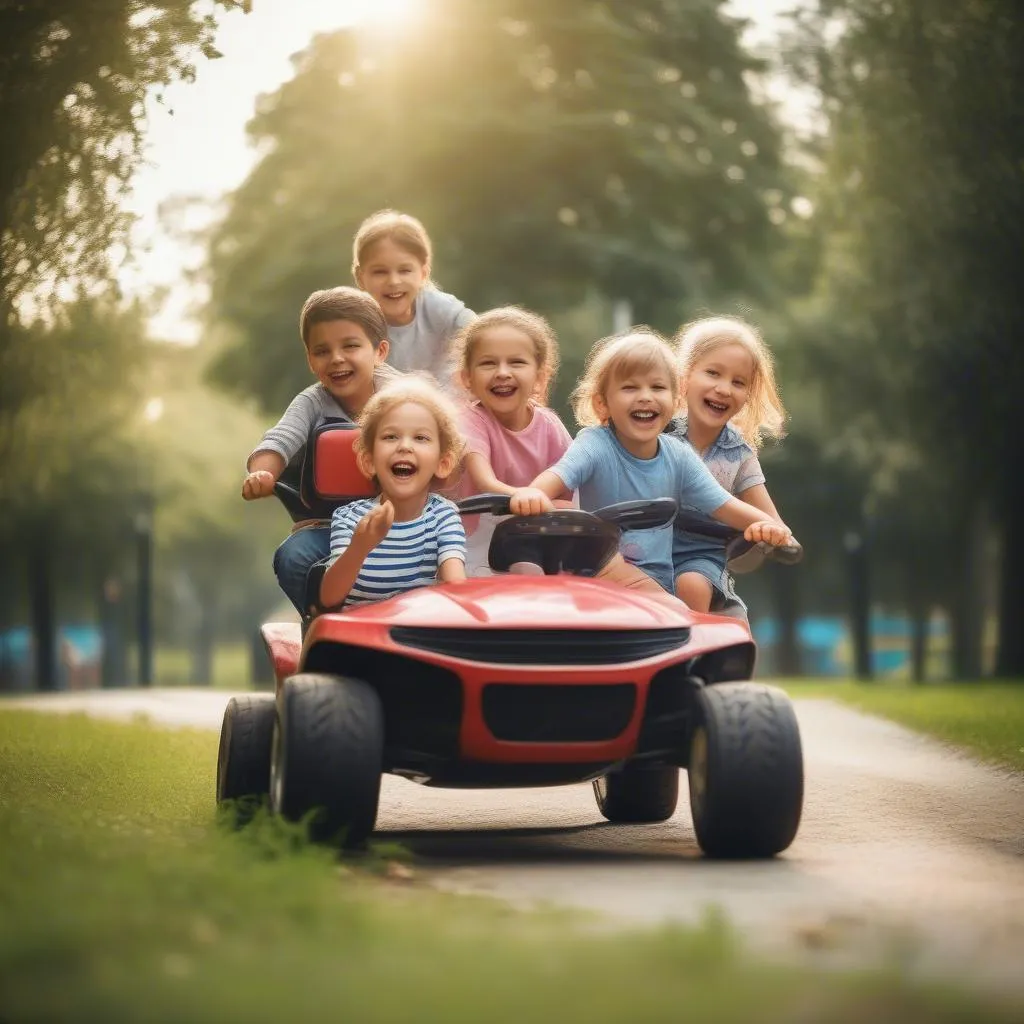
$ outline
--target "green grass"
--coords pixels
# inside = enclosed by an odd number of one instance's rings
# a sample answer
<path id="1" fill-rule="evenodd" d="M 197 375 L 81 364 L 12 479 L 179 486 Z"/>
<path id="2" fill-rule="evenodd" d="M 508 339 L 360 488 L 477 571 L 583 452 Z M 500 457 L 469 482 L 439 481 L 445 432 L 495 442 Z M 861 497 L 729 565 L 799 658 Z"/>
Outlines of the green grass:
<path id="1" fill-rule="evenodd" d="M 0 1016 L 3 1021 L 431 1021 L 677 1021 L 681 1019 L 726 1021 L 1019 1021 L 1021 1009 L 933 987 L 923 988 L 893 973 L 850 975 L 756 965 L 743 956 L 725 925 L 711 919 L 703 928 L 608 933 L 594 927 L 593 917 L 562 912 L 524 913 L 489 900 L 441 894 L 380 872 L 382 857 L 340 864 L 328 850 L 307 846 L 297 829 L 263 816 L 239 834 L 217 824 L 212 802 L 216 736 L 211 733 L 162 731 L 144 724 L 120 725 L 70 717 L 3 711 L 0 718 Z"/>
<path id="2" fill-rule="evenodd" d="M 972 753 L 985 760 L 1018 770 L 1024 770 L 1024 683 L 927 684 L 916 686 L 908 684 L 801 681 L 782 681 L 780 685 L 793 696 L 825 696 L 840 700 L 861 710 L 885 717 Z"/>

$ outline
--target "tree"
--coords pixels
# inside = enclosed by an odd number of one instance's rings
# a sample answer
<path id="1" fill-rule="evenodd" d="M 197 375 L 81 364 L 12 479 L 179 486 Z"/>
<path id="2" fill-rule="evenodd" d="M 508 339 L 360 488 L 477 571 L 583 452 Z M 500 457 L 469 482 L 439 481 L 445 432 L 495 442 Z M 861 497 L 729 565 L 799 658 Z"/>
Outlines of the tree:
<path id="1" fill-rule="evenodd" d="M 478 308 L 518 301 L 551 314 L 577 306 L 590 292 L 631 298 L 637 317 L 675 327 L 682 307 L 736 289 L 765 292 L 762 257 L 778 239 L 771 212 L 787 195 L 776 131 L 768 112 L 752 101 L 743 75 L 759 66 L 738 48 L 737 25 L 722 14 L 719 0 L 645 0 L 638 2 L 507 0 L 444 0 L 434 5 L 432 25 L 402 40 L 373 41 L 349 31 L 320 37 L 297 59 L 295 77 L 261 102 L 248 130 L 264 155 L 248 179 L 230 198 L 226 216 L 211 240 L 212 315 L 237 330 L 237 343 L 220 365 L 220 379 L 276 411 L 308 380 L 294 340 L 296 313 L 309 291 L 349 279 L 350 239 L 363 216 L 389 204 L 416 212 L 433 232 L 440 282 Z"/>
<path id="2" fill-rule="evenodd" d="M 1017 460 L 1010 424 L 1024 376 L 1024 300 L 1011 268 L 1024 240 L 1020 154 L 1024 149 L 1024 130 L 1018 114 L 1024 79 L 1018 56 L 1024 39 L 1024 14 L 1012 0 L 983 0 L 970 4 L 908 0 L 823 0 L 807 22 L 798 67 L 822 90 L 828 135 L 821 142 L 826 171 L 819 207 L 829 241 L 818 289 L 826 332 L 816 350 L 815 367 L 830 376 L 835 421 L 872 454 L 880 481 L 903 465 L 916 466 L 917 486 L 904 494 L 908 526 L 897 533 L 931 539 L 936 560 L 950 562 L 955 552 L 967 550 L 987 507 L 1001 529 L 1004 557 L 999 668 L 1004 674 L 1024 675 L 1024 648 L 1016 624 L 1024 608 L 1021 549 L 1008 467 Z M 976 560 L 965 559 L 953 588 L 961 607 L 959 672 L 976 676 L 979 666 L 980 618 L 971 579 L 977 576 Z M 936 536 L 934 505 L 914 496 L 938 492 L 945 498 L 942 538 Z M 825 36 L 839 24 L 838 42 Z"/>

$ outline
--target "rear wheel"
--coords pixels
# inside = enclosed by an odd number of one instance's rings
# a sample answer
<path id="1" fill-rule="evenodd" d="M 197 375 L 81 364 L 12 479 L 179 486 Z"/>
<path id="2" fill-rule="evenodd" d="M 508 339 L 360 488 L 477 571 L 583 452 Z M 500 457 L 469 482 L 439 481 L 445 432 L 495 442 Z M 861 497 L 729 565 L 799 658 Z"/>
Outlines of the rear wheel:
<path id="1" fill-rule="evenodd" d="M 754 683 L 723 683 L 706 687 L 697 694 L 695 721 L 689 756 L 689 793 L 695 831 L 701 849 L 709 856 L 720 858 L 768 858 L 786 849 L 794 840 L 802 814 L 803 788 L 803 763 L 799 730 L 793 706 L 786 694 L 776 688 Z"/>
<path id="2" fill-rule="evenodd" d="M 225 710 L 221 731 L 217 766 L 216 797 L 218 805 L 230 801 L 247 801 L 250 806 L 244 809 L 240 806 L 240 819 L 250 817 L 255 807 L 269 793 L 272 738 L 276 713 L 275 699 L 270 695 L 253 695 L 231 698 Z"/>
<path id="3" fill-rule="evenodd" d="M 599 810 L 608 821 L 620 823 L 648 823 L 664 821 L 672 816 L 677 806 L 679 783 L 679 768 L 672 766 L 648 766 L 630 765 L 620 771 L 610 773 L 592 783 Z"/>
<path id="4" fill-rule="evenodd" d="M 314 812 L 310 820 L 311 839 L 336 842 L 348 847 L 360 846 L 373 830 L 378 809 L 384 736 L 384 716 L 378 693 L 364 681 L 329 675 L 299 674 L 285 680 L 278 699 L 271 771 L 271 810 L 295 822 Z"/>

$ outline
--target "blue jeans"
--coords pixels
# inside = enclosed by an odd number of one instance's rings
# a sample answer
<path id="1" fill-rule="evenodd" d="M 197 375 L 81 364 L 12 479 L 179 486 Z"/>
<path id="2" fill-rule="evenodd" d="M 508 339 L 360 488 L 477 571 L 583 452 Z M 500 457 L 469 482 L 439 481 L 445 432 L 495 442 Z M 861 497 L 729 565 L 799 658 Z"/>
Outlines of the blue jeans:
<path id="1" fill-rule="evenodd" d="M 281 543 L 275 552 L 273 566 L 279 585 L 301 615 L 306 616 L 306 578 L 311 567 L 330 555 L 330 527 L 309 527 L 293 533 Z"/>

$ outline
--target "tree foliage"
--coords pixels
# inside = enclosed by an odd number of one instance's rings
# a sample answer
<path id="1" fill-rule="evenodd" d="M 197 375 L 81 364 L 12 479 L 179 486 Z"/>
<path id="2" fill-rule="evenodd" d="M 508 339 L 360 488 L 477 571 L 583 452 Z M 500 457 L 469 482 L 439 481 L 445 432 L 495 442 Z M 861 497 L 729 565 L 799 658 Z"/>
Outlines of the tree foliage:
<path id="1" fill-rule="evenodd" d="M 307 380 L 295 339 L 295 315 L 309 290 L 349 280 L 350 240 L 362 217 L 387 204 L 417 213 L 433 233 L 439 282 L 477 308 L 518 301 L 551 314 L 578 305 L 589 292 L 631 298 L 637 317 L 675 325 L 681 308 L 730 291 L 765 292 L 762 255 L 776 242 L 775 213 L 787 196 L 776 131 L 768 112 L 752 102 L 745 77 L 759 65 L 738 47 L 737 26 L 722 14 L 719 0 L 569 0 L 557 4 L 535 0 L 437 0 L 425 25 L 403 38 L 374 39 L 349 31 L 318 37 L 296 60 L 295 77 L 261 103 L 248 129 L 263 158 L 235 194 L 211 244 L 212 312 L 238 331 L 238 347 L 223 361 L 221 378 L 276 410 Z"/>
<path id="2" fill-rule="evenodd" d="M 979 502 L 989 505 L 1002 528 L 1006 557 L 1015 551 L 1016 509 L 1009 495 L 1007 467 L 1018 460 L 1011 428 L 1024 376 L 1024 300 L 1014 267 L 1024 244 L 1024 124 L 1020 118 L 1024 73 L 1019 57 L 1024 43 L 1024 12 L 1014 0 L 823 0 L 804 19 L 795 66 L 822 91 L 826 121 L 817 218 L 825 243 L 815 298 L 804 317 L 804 366 L 828 382 L 828 429 L 850 457 L 866 467 L 870 489 L 868 508 L 888 538 L 887 564 L 913 563 L 917 585 L 976 607 L 981 596 L 973 590 L 961 557 L 977 527 Z M 1022 605 L 1018 573 L 1008 566 L 1005 582 L 1017 595 L 1005 594 L 1001 616 L 1006 623 Z M 1019 644 L 1012 670 L 1024 673 L 1024 653 Z M 935 575 L 943 567 L 955 577 L 951 585 Z"/>
<path id="3" fill-rule="evenodd" d="M 211 43 L 215 8 L 249 7 L 249 0 L 216 0 L 213 7 L 188 0 L 4 0 L 0 5 L 0 117 L 4 127 L 4 145 L 0 149 L 0 303 L 8 317 L 14 304 L 31 292 L 70 279 L 80 282 L 108 276 L 110 247 L 124 240 L 127 218 L 119 204 L 139 157 L 146 92 L 193 74 L 196 55 L 218 56 Z"/>

